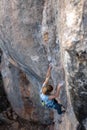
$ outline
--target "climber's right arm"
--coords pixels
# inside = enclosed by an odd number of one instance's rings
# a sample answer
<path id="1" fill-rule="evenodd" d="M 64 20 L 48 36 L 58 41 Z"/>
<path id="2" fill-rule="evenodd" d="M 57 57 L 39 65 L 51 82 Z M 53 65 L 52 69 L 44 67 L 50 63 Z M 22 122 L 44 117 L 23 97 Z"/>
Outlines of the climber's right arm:
<path id="1" fill-rule="evenodd" d="M 49 65 L 49 67 L 47 71 L 46 78 L 42 86 L 44 86 L 48 83 L 50 76 L 52 67 Z"/>

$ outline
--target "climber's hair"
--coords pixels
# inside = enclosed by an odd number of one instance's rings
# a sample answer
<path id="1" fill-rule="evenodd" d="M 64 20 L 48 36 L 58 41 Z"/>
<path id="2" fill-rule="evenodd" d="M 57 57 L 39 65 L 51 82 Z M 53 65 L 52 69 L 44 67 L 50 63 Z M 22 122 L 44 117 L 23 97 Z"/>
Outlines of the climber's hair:
<path id="1" fill-rule="evenodd" d="M 53 88 L 52 85 L 46 85 L 48 86 L 44 86 L 42 89 L 42 93 L 46 95 L 48 95 L 52 92 Z"/>

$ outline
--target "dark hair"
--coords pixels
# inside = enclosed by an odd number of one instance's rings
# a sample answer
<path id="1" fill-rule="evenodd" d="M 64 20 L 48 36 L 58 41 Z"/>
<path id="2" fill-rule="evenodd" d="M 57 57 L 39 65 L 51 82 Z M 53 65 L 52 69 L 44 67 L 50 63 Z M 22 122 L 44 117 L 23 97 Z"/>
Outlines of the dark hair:
<path id="1" fill-rule="evenodd" d="M 48 95 L 53 91 L 53 87 L 54 86 L 50 85 L 45 86 L 47 87 L 47 90 L 45 94 Z"/>

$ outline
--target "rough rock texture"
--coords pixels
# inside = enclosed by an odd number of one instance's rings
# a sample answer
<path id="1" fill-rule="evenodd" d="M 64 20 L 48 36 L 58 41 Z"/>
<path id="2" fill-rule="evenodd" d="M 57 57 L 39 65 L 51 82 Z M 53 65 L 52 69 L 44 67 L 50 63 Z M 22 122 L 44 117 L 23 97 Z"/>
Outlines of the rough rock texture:
<path id="1" fill-rule="evenodd" d="M 86 25 L 87 25 L 86 20 L 87 10 L 86 12 L 87 2 L 82 0 L 69 0 L 71 1 L 65 0 L 33 0 L 35 1 L 29 0 L 1 0 L 0 3 L 0 46 L 3 52 L 1 70 L 3 78 L 4 83 L 4 87 L 9 101 L 14 111 L 21 117 L 26 119 L 30 121 L 32 120 L 38 122 L 42 125 L 51 125 L 53 120 L 55 121 L 55 125 L 51 128 L 51 127 L 44 128 L 46 129 L 59 130 L 57 129 L 64 130 L 77 130 L 75 129 L 82 130 L 87 129 L 87 55 L 86 30 L 87 32 Z M 51 62 L 53 66 L 51 73 L 51 78 L 50 82 L 56 90 L 57 83 L 61 80 L 65 80 L 66 82 L 65 86 L 63 86 L 60 96 L 61 102 L 66 106 L 67 110 L 66 114 L 61 117 L 57 115 L 56 111 L 52 111 L 42 107 L 40 101 L 39 94 L 42 83 L 45 77 L 49 62 Z M 57 121 L 62 117 L 62 122 L 60 125 Z M 66 91 L 67 93 L 67 99 L 66 96 Z"/>
<path id="2" fill-rule="evenodd" d="M 87 11 L 86 9 L 87 5 L 87 1 L 80 0 L 76 1 L 69 1 L 65 0 L 67 1 L 61 1 L 60 4 L 61 8 L 60 11 L 59 28 L 61 30 L 59 36 L 60 34 L 60 41 L 62 45 L 63 64 L 64 66 L 66 78 L 66 85 L 67 95 L 69 102 L 71 101 L 77 120 L 87 129 L 86 123 L 87 115 L 87 38 L 86 40 L 87 32 L 86 26 L 87 20 L 86 16 Z M 80 129 L 84 129 L 83 127 Z M 63 9 L 64 11 L 61 10 Z"/>

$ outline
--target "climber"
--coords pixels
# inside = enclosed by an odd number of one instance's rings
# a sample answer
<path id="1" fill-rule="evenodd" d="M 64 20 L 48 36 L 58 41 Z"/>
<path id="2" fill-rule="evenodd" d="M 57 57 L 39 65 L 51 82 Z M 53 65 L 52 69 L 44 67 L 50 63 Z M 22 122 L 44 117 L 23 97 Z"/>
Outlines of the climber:
<path id="1" fill-rule="evenodd" d="M 42 86 L 42 88 L 40 92 L 40 95 L 43 106 L 44 105 L 48 108 L 52 108 L 57 110 L 58 114 L 61 114 L 65 112 L 65 109 L 62 104 L 58 102 L 55 98 L 59 97 L 60 92 L 62 85 L 63 87 L 63 82 L 58 84 L 56 93 L 52 94 L 53 88 L 52 86 L 48 84 L 48 82 L 49 80 L 52 67 L 50 64 L 47 72 L 46 77 L 46 78 Z"/>

